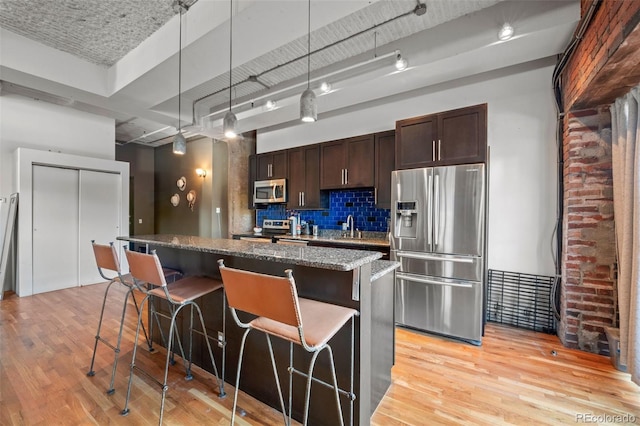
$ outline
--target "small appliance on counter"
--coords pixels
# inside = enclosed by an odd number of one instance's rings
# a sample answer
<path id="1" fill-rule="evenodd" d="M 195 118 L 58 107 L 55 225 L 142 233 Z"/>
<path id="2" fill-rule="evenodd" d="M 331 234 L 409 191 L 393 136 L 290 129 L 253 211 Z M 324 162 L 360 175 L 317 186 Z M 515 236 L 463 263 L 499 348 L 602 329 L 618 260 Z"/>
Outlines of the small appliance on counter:
<path id="1" fill-rule="evenodd" d="M 262 227 L 264 235 L 283 235 L 288 233 L 290 229 L 290 219 L 277 219 L 279 220 L 271 219 L 264 219 Z"/>

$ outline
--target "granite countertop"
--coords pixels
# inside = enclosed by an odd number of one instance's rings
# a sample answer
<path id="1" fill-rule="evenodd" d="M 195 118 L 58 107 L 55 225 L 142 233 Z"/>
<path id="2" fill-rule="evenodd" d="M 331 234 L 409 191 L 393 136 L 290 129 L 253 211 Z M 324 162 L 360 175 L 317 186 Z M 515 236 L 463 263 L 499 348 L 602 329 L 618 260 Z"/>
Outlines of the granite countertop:
<path id="1" fill-rule="evenodd" d="M 166 247 L 249 258 L 334 270 L 349 271 L 365 264 L 370 263 L 382 257 L 381 252 L 350 249 L 273 244 L 257 243 L 248 241 L 227 239 L 216 239 L 193 236 L 164 234 L 160 235 L 125 236 L 116 238 L 120 240 L 160 247 Z"/>
<path id="2" fill-rule="evenodd" d="M 371 283 L 386 274 L 400 267 L 400 262 L 387 260 L 376 260 L 372 262 L 371 279 Z"/>

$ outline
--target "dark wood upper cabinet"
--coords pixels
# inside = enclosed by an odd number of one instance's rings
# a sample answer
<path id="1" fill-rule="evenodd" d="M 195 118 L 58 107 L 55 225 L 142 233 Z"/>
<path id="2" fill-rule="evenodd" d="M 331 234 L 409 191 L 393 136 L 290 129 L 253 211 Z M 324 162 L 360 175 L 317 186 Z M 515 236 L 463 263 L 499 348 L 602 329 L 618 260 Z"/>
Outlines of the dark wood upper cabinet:
<path id="1" fill-rule="evenodd" d="M 288 197 L 287 208 L 292 209 L 305 209 L 322 208 L 322 199 L 320 189 L 320 145 L 312 145 L 289 149 L 287 153 L 288 163 Z"/>
<path id="2" fill-rule="evenodd" d="M 286 178 L 287 174 L 287 150 L 276 151 L 256 155 L 256 161 L 257 175 L 256 180 L 265 180 Z"/>
<path id="3" fill-rule="evenodd" d="M 375 188 L 376 194 L 375 199 L 376 207 L 388 209 L 391 207 L 391 174 L 395 166 L 395 131 L 391 131 L 376 133 L 375 136 Z"/>
<path id="4" fill-rule="evenodd" d="M 366 135 L 322 143 L 320 147 L 320 167 L 320 189 L 334 189 L 351 188 L 374 187 L 374 134 Z"/>
<path id="5" fill-rule="evenodd" d="M 249 171 L 249 182 L 248 201 L 248 205 L 249 209 L 255 209 L 255 205 L 253 199 L 254 182 L 256 181 L 257 171 L 257 155 L 254 154 L 249 156 L 248 173 Z"/>
<path id="6" fill-rule="evenodd" d="M 487 140 L 487 104 L 482 104 L 460 109 L 397 121 L 396 126 L 396 158 L 395 163 L 396 169 L 405 169 L 435 166 L 459 164 L 478 163 L 486 161 Z"/>
<path id="7" fill-rule="evenodd" d="M 437 114 L 429 115 L 396 121 L 395 169 L 407 169 L 425 167 L 434 163 L 436 156 L 434 142 L 437 138 Z"/>

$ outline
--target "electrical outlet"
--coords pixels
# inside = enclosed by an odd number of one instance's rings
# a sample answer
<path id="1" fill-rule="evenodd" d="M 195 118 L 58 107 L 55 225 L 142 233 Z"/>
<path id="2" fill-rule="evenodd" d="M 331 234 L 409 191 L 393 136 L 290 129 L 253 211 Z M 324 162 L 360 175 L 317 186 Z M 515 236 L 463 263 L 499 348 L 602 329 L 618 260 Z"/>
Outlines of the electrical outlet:
<path id="1" fill-rule="evenodd" d="M 220 331 L 218 331 L 218 347 L 222 348 L 224 345 L 224 333 Z"/>
<path id="2" fill-rule="evenodd" d="M 142 220 L 140 217 L 139 222 L 139 224 L 142 224 Z"/>
<path id="3" fill-rule="evenodd" d="M 216 212 L 218 214 L 222 213 L 221 212 L 221 208 L 220 207 L 216 207 L 215 213 Z"/>

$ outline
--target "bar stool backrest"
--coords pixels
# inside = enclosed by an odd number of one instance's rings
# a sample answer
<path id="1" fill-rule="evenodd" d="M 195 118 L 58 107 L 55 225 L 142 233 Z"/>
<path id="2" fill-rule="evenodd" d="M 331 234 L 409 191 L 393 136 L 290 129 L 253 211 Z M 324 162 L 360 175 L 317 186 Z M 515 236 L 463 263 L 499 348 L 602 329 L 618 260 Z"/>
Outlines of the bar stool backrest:
<path id="1" fill-rule="evenodd" d="M 296 327 L 301 327 L 300 311 L 296 287 L 291 270 L 284 271 L 288 277 L 279 277 L 225 267 L 220 261 L 220 270 L 229 307 L 258 316 L 263 317 Z"/>
<path id="2" fill-rule="evenodd" d="M 115 248 L 111 242 L 109 245 L 95 243 L 92 239 L 92 244 L 95 258 L 98 269 L 101 276 L 106 279 L 110 279 L 103 274 L 103 269 L 110 270 L 120 274 L 120 267 L 117 255 Z"/>
<path id="3" fill-rule="evenodd" d="M 151 254 L 142 253 L 129 250 L 125 250 L 126 255 L 131 275 L 137 280 L 141 282 L 146 282 L 158 286 L 166 287 L 167 283 L 166 282 L 161 264 L 154 250 Z"/>

